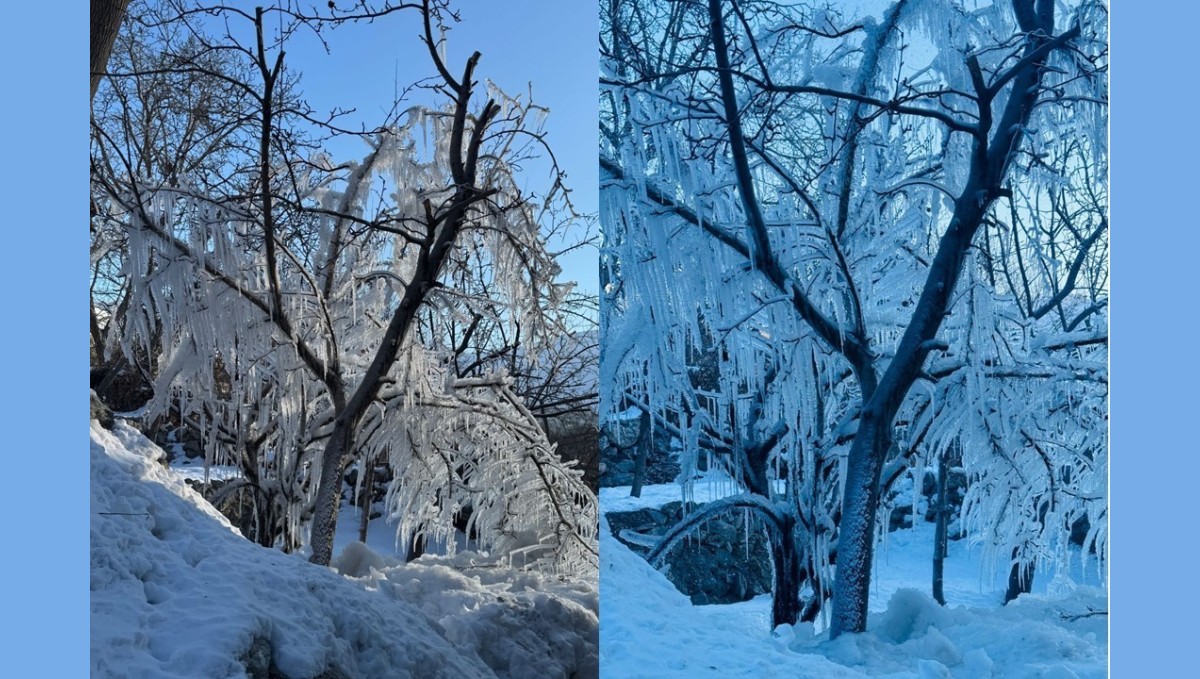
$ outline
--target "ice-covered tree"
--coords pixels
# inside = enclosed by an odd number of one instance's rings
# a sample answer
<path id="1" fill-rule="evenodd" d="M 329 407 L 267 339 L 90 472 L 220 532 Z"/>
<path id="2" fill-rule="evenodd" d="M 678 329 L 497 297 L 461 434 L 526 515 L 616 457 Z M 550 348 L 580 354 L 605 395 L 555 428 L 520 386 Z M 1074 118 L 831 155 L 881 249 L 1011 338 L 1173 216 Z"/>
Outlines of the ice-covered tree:
<path id="1" fill-rule="evenodd" d="M 250 10 L 164 2 L 145 23 L 165 35 L 181 30 L 198 49 L 169 51 L 164 65 L 111 73 L 117 83 L 159 73 L 200 74 L 225 84 L 237 97 L 219 115 L 235 148 L 213 175 L 182 172 L 173 182 L 145 174 L 109 135 L 100 134 L 93 154 L 108 158 L 96 181 L 129 236 L 122 266 L 131 302 L 122 337 L 126 353 L 140 346 L 157 356 L 154 412 L 174 409 L 205 433 L 211 459 L 227 455 L 251 472 L 241 484 L 270 500 L 262 518 L 282 522 L 284 546 L 298 546 L 308 525 L 313 562 L 329 563 L 345 467 L 355 459 L 389 459 L 395 475 L 388 502 L 405 541 L 419 535 L 447 537 L 453 517 L 468 505 L 480 547 L 518 554 L 529 564 L 577 571 L 595 566 L 595 499 L 572 466 L 561 462 L 533 414 L 515 393 L 508 366 L 485 363 L 463 370 L 464 341 L 447 327 L 487 323 L 521 339 L 524 366 L 539 366 L 539 357 L 568 329 L 563 309 L 570 286 L 556 280 L 560 272 L 542 230 L 570 216 L 559 181 L 541 195 L 523 193 L 515 168 L 543 147 L 542 108 L 475 81 L 479 52 L 455 69 L 444 57 L 444 22 L 458 19 L 445 2 L 427 2 L 306 12 L 288 4 Z M 320 117 L 299 97 L 298 77 L 285 66 L 286 43 L 298 31 L 312 31 L 416 9 L 435 78 L 425 82 L 442 101 L 396 111 L 381 127 L 358 135 L 365 143 L 365 158 L 337 163 L 322 149 L 323 135 L 338 131 L 336 120 Z M 241 70 L 220 71 L 204 61 L 214 55 L 230 55 Z"/>
<path id="2" fill-rule="evenodd" d="M 113 198 L 111 178 L 134 174 L 146 185 L 178 186 L 182 180 L 197 186 L 220 185 L 226 167 L 245 151 L 246 129 L 239 119 L 246 111 L 247 94 L 229 83 L 246 77 L 238 63 L 224 54 L 209 49 L 182 30 L 158 31 L 146 24 L 153 22 L 152 3 L 134 2 L 128 19 L 113 42 L 108 68 L 123 75 L 106 81 L 92 102 L 91 281 L 90 332 L 94 389 L 120 409 L 131 410 L 140 405 L 141 387 L 154 378 L 153 351 L 122 351 L 121 341 L 129 307 L 129 282 L 124 272 L 128 247 L 127 211 Z M 175 69 L 179 61 L 191 62 L 191 68 Z"/>
<path id="3" fill-rule="evenodd" d="M 742 493 L 706 509 L 705 515 L 742 506 L 762 515 L 772 539 L 777 582 L 812 583 L 807 600 L 794 603 L 797 585 L 775 591 L 775 624 L 788 622 L 832 593 L 831 633 L 863 630 L 882 490 L 922 455 L 935 457 L 964 444 L 964 463 L 978 474 L 970 517 L 1000 511 L 1008 528 L 1038 502 L 1028 482 L 1008 509 L 981 485 L 984 476 L 999 484 L 997 458 L 979 446 L 994 443 L 1008 455 L 1036 461 L 1045 438 L 1095 465 L 1066 474 L 1062 459 L 1049 465 L 1056 489 L 1102 473 L 1102 440 L 1086 434 L 1097 420 L 1096 392 L 1067 365 L 1082 358 L 1077 346 L 1055 355 L 1054 329 L 1035 328 L 1040 317 L 1081 318 L 1097 329 L 1104 319 L 1103 275 L 1081 279 L 1067 270 L 1103 270 L 1103 186 L 1105 110 L 1106 14 L 1100 4 L 1020 0 L 968 8 L 953 2 L 900 0 L 873 16 L 846 17 L 835 7 L 788 6 L 767 2 L 607 3 L 602 26 L 601 156 L 607 262 L 612 271 L 602 383 L 639 394 L 658 412 L 675 412 L 686 457 L 698 455 L 706 438 L 724 439 Z M 708 335 L 721 338 L 721 389 L 703 394 L 687 381 L 688 351 Z M 994 278 L 1002 270 L 1042 281 L 1020 289 Z M 1059 219 L 1053 247 L 1031 220 Z M 976 438 L 989 418 L 1006 420 L 997 439 Z M 1062 198 L 1067 185 L 1090 192 L 1089 199 Z M 1000 394 L 1014 408 L 977 408 Z M 1080 390 L 1089 392 L 1086 418 L 1078 418 Z M 1032 275 L 1028 259 L 1035 251 L 1045 274 Z M 1022 229 L 1040 233 L 1035 241 L 1012 241 Z M 1012 371 L 1025 373 L 1017 391 L 1006 385 Z M 1012 422 L 1018 402 L 1025 404 L 1025 425 Z M 959 371 L 936 373 L 942 361 L 958 361 Z M 1035 406 L 1069 403 L 1048 417 Z M 1085 181 L 1078 174 L 1082 161 L 1093 173 Z M 1057 191 L 1057 213 L 1044 198 Z"/>

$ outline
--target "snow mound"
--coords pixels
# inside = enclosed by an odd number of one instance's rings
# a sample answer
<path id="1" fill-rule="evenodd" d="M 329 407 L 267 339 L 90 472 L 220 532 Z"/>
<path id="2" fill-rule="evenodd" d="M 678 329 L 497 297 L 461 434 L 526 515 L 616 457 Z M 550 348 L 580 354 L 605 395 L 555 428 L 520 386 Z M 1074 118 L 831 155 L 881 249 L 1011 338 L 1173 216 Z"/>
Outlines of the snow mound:
<path id="1" fill-rule="evenodd" d="M 435 622 L 447 640 L 478 655 L 499 677 L 596 677 L 599 671 L 598 638 L 598 597 L 594 586 L 568 580 L 559 580 L 534 572 L 515 571 L 500 564 L 501 557 L 491 558 L 464 551 L 452 557 L 426 556 L 407 564 L 376 554 L 361 543 L 350 543 L 335 563 L 343 574 L 350 575 L 353 568 L 368 588 L 381 592 L 390 599 L 410 603 Z"/>
<path id="2" fill-rule="evenodd" d="M 919 679 L 986 679 L 1006 677 L 1101 679 L 1107 676 L 1107 599 L 1102 591 L 1080 586 L 1065 597 L 1027 595 L 1007 606 L 990 609 L 939 606 L 931 597 L 916 589 L 900 589 L 893 594 L 886 611 L 869 617 L 868 631 L 863 634 L 847 634 L 833 641 L 825 640 L 824 635 L 794 642 L 790 648 L 801 653 L 818 654 L 869 676 L 912 677 Z"/>
<path id="3" fill-rule="evenodd" d="M 770 595 L 733 605 L 694 606 L 659 572 L 613 537 L 603 513 L 601 519 L 601 666 L 603 675 L 634 678 L 711 676 L 756 678 L 777 676 L 801 679 L 842 679 L 872 677 L 891 679 L 1099 679 L 1107 676 L 1107 598 L 1104 590 L 1080 585 L 1056 588 L 1054 595 L 1026 595 L 1006 606 L 999 606 L 997 596 L 979 594 L 969 600 L 983 605 L 941 607 L 921 590 L 899 587 L 891 590 L 887 605 L 870 615 L 867 633 L 843 635 L 832 642 L 810 622 L 769 630 Z M 927 582 L 929 546 L 920 531 L 902 531 L 891 538 L 890 581 Z M 947 573 L 963 578 L 947 584 L 947 591 L 978 589 L 979 564 L 947 567 Z"/>
<path id="4" fill-rule="evenodd" d="M 886 611 L 879 617 L 874 629 L 876 634 L 895 643 L 903 643 L 914 637 L 924 633 L 933 625 L 944 626 L 948 619 L 946 611 L 928 596 L 916 589 L 900 589 L 894 593 Z"/>
<path id="5" fill-rule="evenodd" d="M 704 676 L 755 678 L 785 676 L 794 679 L 857 679 L 864 675 L 817 656 L 800 656 L 783 643 L 776 642 L 768 631 L 767 615 L 739 617 L 740 606 L 694 606 L 666 577 L 612 536 L 610 526 L 602 513 L 600 532 L 601 581 L 600 596 L 602 611 L 600 661 L 603 675 L 631 679 L 661 679 Z"/>
<path id="6" fill-rule="evenodd" d="M 161 463 L 163 452 L 123 422 L 111 433 L 93 423 L 91 435 L 91 664 L 93 677 L 243 677 L 254 676 L 317 677 L 581 677 L 596 674 L 596 591 L 585 584 L 553 581 L 486 563 L 469 571 L 467 557 L 403 565 L 360 546 L 344 549 L 337 563 L 349 577 L 244 540 L 222 515 Z"/>

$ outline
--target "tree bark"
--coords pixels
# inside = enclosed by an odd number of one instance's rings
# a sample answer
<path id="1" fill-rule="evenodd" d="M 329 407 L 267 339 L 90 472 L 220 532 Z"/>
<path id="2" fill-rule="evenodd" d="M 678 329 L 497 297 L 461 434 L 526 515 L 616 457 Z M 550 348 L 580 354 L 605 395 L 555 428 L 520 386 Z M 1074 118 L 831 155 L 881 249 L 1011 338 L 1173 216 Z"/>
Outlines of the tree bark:
<path id="1" fill-rule="evenodd" d="M 831 625 L 831 639 L 847 631 L 865 631 L 868 606 L 870 575 L 873 556 L 875 523 L 879 502 L 879 485 L 884 459 L 891 442 L 891 424 L 893 413 L 882 413 L 866 407 L 862 414 L 859 428 L 849 452 L 843 502 L 843 511 L 839 529 Z"/>
<path id="2" fill-rule="evenodd" d="M 442 242 L 446 234 L 439 238 L 439 247 L 435 246 L 428 256 L 419 261 L 413 282 L 408 286 L 373 360 L 357 389 L 345 405 L 336 409 L 338 413 L 332 433 L 323 452 L 321 473 L 312 523 L 311 543 L 312 551 L 311 562 L 327 566 L 331 560 L 333 541 L 341 497 L 342 483 L 341 474 L 346 456 L 352 453 L 355 446 L 358 424 L 380 389 L 383 380 L 397 356 L 410 327 L 434 282 L 452 242 Z M 457 221 L 444 227 L 450 231 L 457 231 Z"/>
<path id="3" fill-rule="evenodd" d="M 315 505 L 310 538 L 312 550 L 310 561 L 322 565 L 328 565 L 331 560 L 342 484 L 341 475 L 342 461 L 353 443 L 352 431 L 357 424 L 347 422 L 345 418 L 346 413 L 343 409 L 342 416 L 338 417 L 334 430 L 323 452 L 321 474 Z"/>
<path id="4" fill-rule="evenodd" d="M 648 410 L 642 410 L 639 420 L 639 427 L 631 492 L 631 497 L 640 497 L 644 481 L 646 464 L 651 444 L 650 427 L 650 414 Z"/>
<path id="5" fill-rule="evenodd" d="M 784 515 L 781 519 L 777 539 L 771 541 L 771 551 L 773 570 L 772 609 L 772 628 L 785 624 L 794 625 L 799 618 L 800 610 L 801 565 L 795 535 L 795 519 L 790 515 Z"/>
<path id="6" fill-rule="evenodd" d="M 363 497 L 361 498 L 362 510 L 359 527 L 359 541 L 365 544 L 367 540 L 367 535 L 372 507 L 375 465 L 374 459 L 371 459 L 365 462 L 365 471 L 363 472 L 362 489 Z"/>
<path id="7" fill-rule="evenodd" d="M 91 0 L 90 7 L 90 69 L 91 73 L 90 90 L 90 97 L 94 98 L 101 78 L 107 68 L 107 63 L 114 43 L 128 6 L 130 0 Z"/>

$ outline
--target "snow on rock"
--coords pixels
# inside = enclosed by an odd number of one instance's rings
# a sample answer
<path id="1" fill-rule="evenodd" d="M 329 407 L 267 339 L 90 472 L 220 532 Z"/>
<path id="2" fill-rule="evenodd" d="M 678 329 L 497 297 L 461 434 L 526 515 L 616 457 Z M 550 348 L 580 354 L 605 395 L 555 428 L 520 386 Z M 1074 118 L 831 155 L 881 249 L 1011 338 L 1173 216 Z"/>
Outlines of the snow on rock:
<path id="1" fill-rule="evenodd" d="M 552 581 L 488 563 L 470 569 L 469 556 L 402 565 L 357 546 L 343 551 L 338 562 L 354 579 L 244 540 L 221 514 L 161 463 L 164 453 L 127 424 L 118 423 L 112 433 L 93 423 L 91 437 L 91 660 L 93 677 L 249 677 L 253 676 L 318 677 L 582 677 L 596 674 L 596 590 L 583 584 Z"/>
<path id="2" fill-rule="evenodd" d="M 747 616 L 748 607 L 740 605 L 695 607 L 662 574 L 612 536 L 606 519 L 601 518 L 601 633 L 600 663 L 602 675 L 626 679 L 688 677 L 788 677 L 792 679 L 846 679 L 862 677 L 862 673 L 850 670 L 818 656 L 804 657 L 789 650 L 787 644 L 774 644 L 768 628 L 769 605 Z"/>
<path id="3" fill-rule="evenodd" d="M 925 633 L 932 626 L 944 626 L 948 619 L 947 611 L 923 593 L 914 589 L 899 589 L 893 596 L 886 611 L 879 619 L 874 628 L 876 634 L 895 643 L 903 643 L 918 635 Z"/>

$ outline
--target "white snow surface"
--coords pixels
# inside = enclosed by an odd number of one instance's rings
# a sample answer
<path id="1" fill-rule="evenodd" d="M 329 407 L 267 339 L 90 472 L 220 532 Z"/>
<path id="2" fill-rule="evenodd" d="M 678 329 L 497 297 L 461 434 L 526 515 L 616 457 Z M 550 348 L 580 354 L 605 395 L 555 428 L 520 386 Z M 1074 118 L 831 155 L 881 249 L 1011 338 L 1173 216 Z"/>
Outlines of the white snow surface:
<path id="1" fill-rule="evenodd" d="M 1107 676 L 1107 597 L 1104 589 L 1069 583 L 1065 574 L 1035 580 L 1033 593 L 1002 607 L 1004 579 L 990 576 L 979 558 L 979 549 L 969 550 L 964 541 L 951 542 L 945 572 L 946 608 L 937 605 L 929 595 L 932 525 L 894 533 L 877 553 L 867 633 L 844 635 L 835 641 L 809 623 L 769 630 L 770 599 L 768 594 L 740 604 L 695 606 L 659 572 L 613 537 L 606 519 L 601 515 L 601 669 L 603 676 L 624 678 L 727 677 L 809 679 L 879 677 L 890 679 L 1098 679 Z M 628 488 L 602 488 L 601 503 L 604 513 L 656 506 L 679 498 L 678 485 L 647 486 L 641 498 L 628 498 Z M 1074 569 L 1081 578 L 1089 569 Z"/>
<path id="2" fill-rule="evenodd" d="M 183 478 L 205 483 L 212 481 L 222 481 L 239 478 L 242 474 L 236 466 L 226 465 L 205 465 L 203 460 L 179 457 L 170 461 L 169 466 L 175 473 Z"/>
<path id="3" fill-rule="evenodd" d="M 225 518 L 162 463 L 165 453 L 123 422 L 110 432 L 93 422 L 91 434 L 91 665 L 93 677 L 248 677 L 244 658 L 253 645 L 269 648 L 274 670 L 287 677 L 315 677 L 331 670 L 345 677 L 592 677 L 597 673 L 597 596 L 594 586 L 520 572 L 468 552 L 453 559 L 425 557 L 407 565 L 377 554 L 359 542 L 346 546 L 334 563 L 344 574 L 245 541 Z"/>

